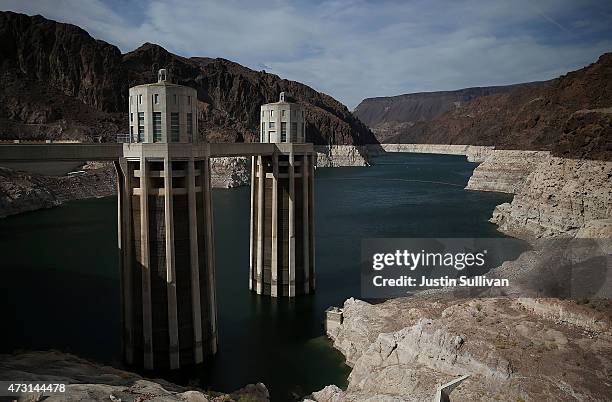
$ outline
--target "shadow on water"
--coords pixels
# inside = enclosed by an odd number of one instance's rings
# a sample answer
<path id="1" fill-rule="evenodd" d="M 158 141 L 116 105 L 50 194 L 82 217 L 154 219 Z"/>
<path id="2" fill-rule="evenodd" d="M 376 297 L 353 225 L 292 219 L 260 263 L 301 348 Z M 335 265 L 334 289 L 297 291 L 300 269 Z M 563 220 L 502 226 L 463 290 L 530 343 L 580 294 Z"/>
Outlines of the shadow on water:
<path id="1" fill-rule="evenodd" d="M 197 382 L 204 389 L 231 391 L 250 383 L 263 382 L 270 390 L 273 401 L 291 400 L 293 395 L 304 395 L 332 383 L 345 387 L 349 368 L 323 335 L 322 320 L 326 307 L 342 304 L 346 298 L 360 296 L 360 262 L 361 239 L 381 237 L 502 237 L 488 220 L 495 205 L 512 200 L 509 195 L 463 191 L 475 165 L 458 156 L 398 154 L 378 158 L 374 167 L 320 169 L 316 171 L 315 210 L 317 288 L 316 294 L 293 299 L 272 299 L 255 295 L 248 290 L 250 191 L 248 187 L 213 191 L 219 334 L 219 353 L 205 365 L 176 373 L 154 373 L 184 384 Z M 108 363 L 115 363 L 120 353 L 120 321 L 116 229 L 116 197 L 68 203 L 62 207 L 15 216 L 0 221 L 0 250 L 3 279 L 0 283 L 0 306 L 10 331 L 4 331 L 0 352 L 9 352 L 15 349 L 60 349 Z"/>

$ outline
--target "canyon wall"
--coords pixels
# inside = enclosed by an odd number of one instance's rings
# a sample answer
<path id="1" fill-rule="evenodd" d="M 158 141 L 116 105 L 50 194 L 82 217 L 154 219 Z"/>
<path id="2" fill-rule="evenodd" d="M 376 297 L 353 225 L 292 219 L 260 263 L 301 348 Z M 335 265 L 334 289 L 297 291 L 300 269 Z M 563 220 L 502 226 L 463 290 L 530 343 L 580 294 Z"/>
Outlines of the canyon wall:
<path id="1" fill-rule="evenodd" d="M 612 225 L 608 222 L 612 216 L 612 162 L 592 160 L 563 158 L 552 156 L 547 152 L 503 150 L 494 150 L 475 170 L 466 187 L 469 190 L 506 192 L 514 195 L 512 202 L 498 205 L 493 213 L 492 222 L 497 224 L 500 230 L 513 236 L 527 239 L 559 237 L 575 237 L 581 230 L 583 238 L 589 233 L 598 237 L 607 235 L 612 238 Z"/>
<path id="2" fill-rule="evenodd" d="M 482 87 L 467 88 L 453 91 L 441 91 L 416 93 L 385 97 L 368 98 L 361 101 L 353 113 L 362 121 L 371 128 L 380 142 L 385 142 L 403 130 L 408 130 L 418 122 L 430 121 L 449 111 L 453 110 L 478 97 L 499 93 L 508 92 L 516 86 L 504 86 Z"/>
<path id="3" fill-rule="evenodd" d="M 554 156 L 573 158 L 612 160 L 612 53 L 604 53 L 592 64 L 549 81 L 507 87 L 494 93 L 472 93 L 463 101 L 456 102 L 448 95 L 458 96 L 461 91 L 403 95 L 395 97 L 368 99 L 354 111 L 374 130 L 380 142 L 394 143 L 449 144 L 464 144 L 494 146 L 500 149 L 533 150 L 551 151 Z"/>
<path id="4" fill-rule="evenodd" d="M 610 221 L 612 217 L 612 162 L 569 159 L 554 157 L 549 157 L 534 165 L 522 184 L 518 184 L 512 202 L 503 204 L 496 207 L 491 221 L 497 224 L 500 230 L 513 236 L 530 238 L 575 237 L 580 231 L 582 236 L 612 237 L 612 225 Z"/>

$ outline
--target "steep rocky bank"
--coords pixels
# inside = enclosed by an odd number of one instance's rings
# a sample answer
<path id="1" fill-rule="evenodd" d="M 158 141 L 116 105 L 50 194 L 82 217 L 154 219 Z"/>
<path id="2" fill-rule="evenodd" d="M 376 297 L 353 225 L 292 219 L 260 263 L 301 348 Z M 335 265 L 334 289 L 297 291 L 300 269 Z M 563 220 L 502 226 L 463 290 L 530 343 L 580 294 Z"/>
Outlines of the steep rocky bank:
<path id="1" fill-rule="evenodd" d="M 518 189 L 512 202 L 498 206 L 493 215 L 492 222 L 496 223 L 501 231 L 519 237 L 575 237 L 578 232 L 589 227 L 600 226 L 600 233 L 612 238 L 612 226 L 608 223 L 612 215 L 612 162 L 577 160 L 551 157 L 538 164 L 527 177 L 523 185 Z"/>
<path id="2" fill-rule="evenodd" d="M 500 192 L 512 194 L 516 194 L 523 186 L 528 176 L 540 162 L 550 157 L 550 153 L 545 151 L 525 151 L 503 150 L 492 150 L 485 158 L 480 165 L 476 167 L 465 188 L 471 190 Z"/>
<path id="3" fill-rule="evenodd" d="M 315 146 L 315 151 L 317 154 L 317 158 L 316 167 L 331 167 L 354 166 L 367 166 L 370 162 L 370 156 L 368 152 L 367 147 L 363 146 L 339 145 L 334 145 L 330 146 Z"/>
<path id="4" fill-rule="evenodd" d="M 375 305 L 349 298 L 343 306 L 344 320 L 340 326 L 328 332 L 336 347 L 346 356 L 347 362 L 352 368 L 346 392 L 332 385 L 311 395 L 318 402 L 361 401 L 417 401 L 432 400 L 438 384 L 445 383 L 461 375 L 470 374 L 469 378 L 450 395 L 452 401 L 511 401 L 582 400 L 605 401 L 612 391 L 606 375 L 612 368 L 612 337 L 610 316 L 612 307 L 608 300 L 582 305 L 570 300 L 490 298 L 486 299 L 454 299 L 431 295 L 394 299 Z"/>
<path id="5" fill-rule="evenodd" d="M 59 401 L 73 402 L 82 401 L 118 401 L 131 402 L 154 401 L 201 402 L 265 402 L 269 401 L 269 394 L 264 384 L 249 385 L 230 394 L 217 393 L 190 387 L 183 387 L 158 379 L 146 379 L 134 373 L 91 362 L 72 355 L 53 351 L 47 352 L 31 352 L 13 355 L 0 355 L 0 381 L 42 381 L 64 383 L 68 384 L 66 393 L 43 398 L 47 401 L 52 402 Z M 32 394 L 31 401 L 43 400 Z"/>
<path id="6" fill-rule="evenodd" d="M 499 230 L 516 237 L 531 239 L 537 238 L 574 237 L 582 230 L 584 235 L 596 227 L 601 236 L 607 235 L 612 238 L 612 226 L 608 221 L 612 216 L 612 162 L 562 158 L 551 156 L 546 152 L 494 150 L 485 161 L 476 168 L 466 188 L 470 190 L 499 191 L 514 194 L 512 202 L 497 206 L 490 221 L 498 225 Z"/>

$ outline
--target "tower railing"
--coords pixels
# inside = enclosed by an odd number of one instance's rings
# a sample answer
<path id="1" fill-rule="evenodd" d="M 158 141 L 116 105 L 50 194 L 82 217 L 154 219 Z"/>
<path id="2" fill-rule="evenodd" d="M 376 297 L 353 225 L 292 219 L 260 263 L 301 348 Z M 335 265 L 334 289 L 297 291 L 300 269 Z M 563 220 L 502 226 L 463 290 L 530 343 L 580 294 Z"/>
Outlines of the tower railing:
<path id="1" fill-rule="evenodd" d="M 116 142 L 119 143 L 131 143 L 131 135 L 127 133 L 121 133 L 116 135 Z"/>

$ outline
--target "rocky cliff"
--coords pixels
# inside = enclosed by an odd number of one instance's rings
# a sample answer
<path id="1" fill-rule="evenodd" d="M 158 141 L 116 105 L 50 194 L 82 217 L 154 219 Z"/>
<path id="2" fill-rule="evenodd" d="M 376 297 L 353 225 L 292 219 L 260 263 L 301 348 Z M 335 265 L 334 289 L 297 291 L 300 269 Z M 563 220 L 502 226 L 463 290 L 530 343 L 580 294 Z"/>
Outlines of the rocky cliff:
<path id="1" fill-rule="evenodd" d="M 476 167 L 467 184 L 466 189 L 471 190 L 500 192 L 512 194 L 516 194 L 523 186 L 528 176 L 540 162 L 550 157 L 550 153 L 545 151 L 526 151 L 504 150 L 493 150 L 487 156 L 480 165 Z"/>
<path id="2" fill-rule="evenodd" d="M 11 381 L 18 379 L 24 381 L 39 382 L 43 381 L 68 384 L 65 393 L 44 397 L 34 394 L 27 401 L 45 400 L 49 402 L 110 401 L 140 402 L 144 401 L 197 402 L 239 402 L 243 401 L 262 402 L 269 402 L 269 394 L 264 384 L 249 385 L 230 394 L 226 394 L 203 390 L 192 387 L 183 387 L 158 379 L 146 379 L 134 373 L 94 363 L 69 354 L 52 351 L 48 352 L 31 352 L 13 355 L 0 355 L 0 380 Z"/>
<path id="3" fill-rule="evenodd" d="M 491 87 L 482 87 L 468 88 L 452 91 L 444 91 L 415 93 L 386 97 L 366 98 L 355 108 L 354 113 L 358 118 L 372 129 L 379 141 L 384 142 L 405 130 L 409 130 L 418 122 L 425 122 L 430 121 L 449 111 L 453 110 L 478 97 L 510 91 L 516 86 L 495 86 Z"/>
<path id="4" fill-rule="evenodd" d="M 604 401 L 612 390 L 605 373 L 612 367 L 612 335 L 609 316 L 612 305 L 606 301 L 587 305 L 551 299 L 510 299 L 506 298 L 458 299 L 424 295 L 411 298 L 400 298 L 373 305 L 359 300 L 349 299 L 344 303 L 342 324 L 328 333 L 337 348 L 345 354 L 348 364 L 353 367 L 346 391 L 331 385 L 311 396 L 318 402 L 357 401 L 417 401 L 432 400 L 437 386 L 465 374 L 471 375 L 451 396 L 452 401 L 509 401 L 566 400 L 570 395 L 577 400 Z"/>
<path id="5" fill-rule="evenodd" d="M 158 68 L 169 68 L 174 82 L 198 89 L 199 112 L 198 117 L 200 134 L 211 142 L 224 141 L 250 141 L 258 137 L 259 105 L 277 100 L 280 91 L 289 91 L 305 108 L 307 141 L 319 144 L 359 144 L 376 142 L 373 134 L 338 101 L 301 83 L 282 79 L 276 75 L 255 71 L 228 60 L 199 57 L 186 58 L 171 53 L 157 45 L 148 43 L 127 54 L 121 54 L 117 47 L 93 38 L 79 27 L 48 20 L 41 16 L 30 16 L 9 12 L 0 12 L 0 131 L 1 139 L 28 138 L 76 138 L 88 141 L 99 139 L 113 141 L 116 134 L 127 132 L 127 99 L 129 86 L 155 81 Z"/>
<path id="6" fill-rule="evenodd" d="M 550 150 L 555 156 L 612 160 L 612 53 L 606 53 L 591 65 L 549 81 L 514 87 L 507 91 L 477 97 L 429 121 L 418 121 L 413 124 L 403 120 L 396 128 L 389 129 L 390 120 L 382 119 L 376 126 L 388 125 L 384 140 L 391 143 L 455 144 L 488 145 L 503 149 Z"/>
<path id="7" fill-rule="evenodd" d="M 500 230 L 513 236 L 529 239 L 541 238 L 574 237 L 582 230 L 582 237 L 586 237 L 586 233 L 599 233 L 596 238 L 606 234 L 612 238 L 612 225 L 608 223 L 612 216 L 612 162 L 604 161 L 554 157 L 548 152 L 501 150 L 494 150 L 475 170 L 465 189 L 472 190 L 505 192 L 515 195 L 512 202 L 502 204 L 496 207 L 491 221 L 497 224 Z"/>
<path id="8" fill-rule="evenodd" d="M 330 167 L 353 166 L 369 166 L 370 155 L 366 146 L 336 145 L 331 145 L 329 146 L 315 146 L 315 151 L 317 155 L 316 164 L 317 167 Z"/>
<path id="9" fill-rule="evenodd" d="M 612 225 L 608 222 L 612 216 L 612 162 L 567 159 L 555 157 L 549 157 L 535 165 L 522 184 L 518 185 L 512 202 L 500 205 L 495 209 L 492 220 L 503 232 L 520 237 L 556 237 L 563 236 L 574 237 L 581 231 L 591 230 L 598 225 L 600 234 L 612 237 Z"/>

